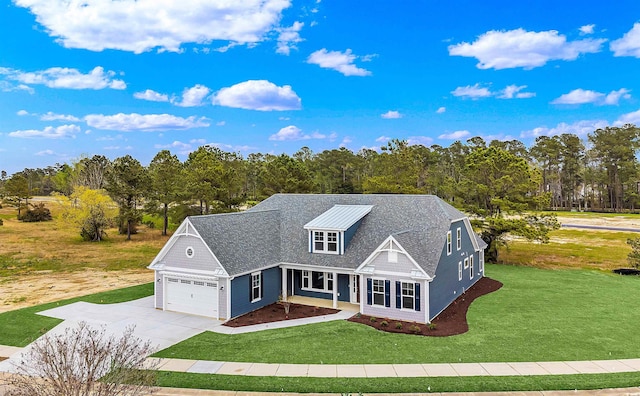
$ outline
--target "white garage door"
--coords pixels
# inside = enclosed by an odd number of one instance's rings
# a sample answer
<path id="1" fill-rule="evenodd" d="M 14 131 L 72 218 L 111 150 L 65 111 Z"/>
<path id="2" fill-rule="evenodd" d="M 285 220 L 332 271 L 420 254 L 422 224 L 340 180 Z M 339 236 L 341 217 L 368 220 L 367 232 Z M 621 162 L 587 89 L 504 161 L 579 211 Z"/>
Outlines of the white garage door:
<path id="1" fill-rule="evenodd" d="M 218 317 L 218 293 L 217 282 L 193 280 L 176 277 L 166 277 L 166 310 L 186 313 L 210 317 Z"/>

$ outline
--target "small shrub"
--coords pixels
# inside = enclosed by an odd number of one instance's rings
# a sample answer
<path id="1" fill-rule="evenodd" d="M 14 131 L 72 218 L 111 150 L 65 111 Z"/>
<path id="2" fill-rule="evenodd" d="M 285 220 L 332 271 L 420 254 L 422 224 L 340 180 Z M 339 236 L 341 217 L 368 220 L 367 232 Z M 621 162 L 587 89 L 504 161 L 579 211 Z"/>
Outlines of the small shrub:
<path id="1" fill-rule="evenodd" d="M 372 317 L 374 316 L 370 317 L 370 322 L 376 322 L 377 321 L 376 317 Z"/>
<path id="2" fill-rule="evenodd" d="M 396 322 L 395 327 L 396 329 L 401 330 L 403 328 L 403 324 L 400 322 Z"/>
<path id="3" fill-rule="evenodd" d="M 387 327 L 389 323 L 385 320 L 384 320 L 380 323 L 381 327 Z"/>
<path id="4" fill-rule="evenodd" d="M 40 204 L 33 205 L 32 208 L 27 210 L 20 220 L 24 222 L 34 222 L 51 221 L 52 217 L 51 213 L 49 209 L 45 207 L 44 203 L 38 203 Z"/>
<path id="5" fill-rule="evenodd" d="M 356 313 L 355 317 L 358 318 L 360 318 L 362 316 L 360 312 L 359 312 L 357 313 Z"/>
<path id="6" fill-rule="evenodd" d="M 422 328 L 421 330 L 420 326 L 414 324 L 410 327 L 410 331 L 416 334 L 418 334 L 422 333 Z"/>
<path id="7" fill-rule="evenodd" d="M 1 218 L 0 220 L 0 226 L 4 225 L 3 224 L 3 220 Z"/>
<path id="8" fill-rule="evenodd" d="M 428 326 L 429 330 L 436 330 L 437 326 L 435 323 L 430 323 Z"/>

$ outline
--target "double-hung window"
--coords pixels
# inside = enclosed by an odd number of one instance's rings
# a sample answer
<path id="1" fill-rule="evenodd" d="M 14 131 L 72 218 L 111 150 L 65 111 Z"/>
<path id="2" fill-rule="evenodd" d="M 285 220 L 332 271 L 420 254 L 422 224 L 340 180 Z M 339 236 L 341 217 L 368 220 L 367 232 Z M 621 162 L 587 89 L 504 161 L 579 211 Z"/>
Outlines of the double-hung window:
<path id="1" fill-rule="evenodd" d="M 338 253 L 338 232 L 328 231 L 313 231 L 314 252 L 327 253 Z"/>
<path id="2" fill-rule="evenodd" d="M 385 280 L 379 279 L 372 279 L 372 301 L 373 305 L 385 307 Z"/>
<path id="3" fill-rule="evenodd" d="M 472 254 L 469 258 L 470 272 L 470 279 L 473 279 L 474 275 L 474 258 Z"/>
<path id="4" fill-rule="evenodd" d="M 452 236 L 451 231 L 448 231 L 447 236 L 447 255 L 450 255 L 452 251 Z"/>
<path id="5" fill-rule="evenodd" d="M 250 290 L 251 296 L 251 302 L 255 302 L 260 300 L 262 296 L 262 272 L 251 273 L 251 280 L 250 278 L 251 286 Z"/>
<path id="6" fill-rule="evenodd" d="M 479 255 L 479 271 L 482 272 L 484 271 L 484 250 L 480 250 Z"/>
<path id="7" fill-rule="evenodd" d="M 456 246 L 457 250 L 460 250 L 461 248 L 461 242 L 462 244 L 461 237 L 461 229 L 459 226 L 456 230 Z"/>
<path id="8" fill-rule="evenodd" d="M 462 279 L 463 273 L 462 265 L 462 261 L 459 261 L 458 266 L 458 273 L 459 281 L 463 280 Z"/>
<path id="9" fill-rule="evenodd" d="M 415 307 L 415 284 L 407 282 L 401 282 L 401 309 L 408 309 L 413 310 Z"/>

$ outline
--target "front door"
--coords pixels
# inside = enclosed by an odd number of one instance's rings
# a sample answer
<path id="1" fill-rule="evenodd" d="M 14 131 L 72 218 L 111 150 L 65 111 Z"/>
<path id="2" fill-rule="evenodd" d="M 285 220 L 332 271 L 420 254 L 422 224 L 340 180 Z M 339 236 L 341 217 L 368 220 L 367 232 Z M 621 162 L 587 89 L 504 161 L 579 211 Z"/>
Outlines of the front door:
<path id="1" fill-rule="evenodd" d="M 359 304 L 360 302 L 360 284 L 359 275 L 351 275 L 350 284 L 350 302 L 354 304 Z"/>

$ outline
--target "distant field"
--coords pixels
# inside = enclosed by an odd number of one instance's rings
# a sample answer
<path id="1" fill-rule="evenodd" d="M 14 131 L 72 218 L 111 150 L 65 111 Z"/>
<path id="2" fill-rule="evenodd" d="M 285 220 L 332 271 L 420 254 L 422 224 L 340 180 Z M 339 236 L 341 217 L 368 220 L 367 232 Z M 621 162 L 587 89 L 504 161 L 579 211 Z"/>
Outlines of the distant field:
<path id="1" fill-rule="evenodd" d="M 76 227 L 68 224 L 58 218 L 59 211 L 55 202 L 46 202 L 54 217 L 54 221 L 38 223 L 25 223 L 17 221 L 15 208 L 5 207 L 0 210 L 0 217 L 4 223 L 0 228 L 0 312 L 7 310 L 85 294 L 89 291 L 95 292 L 144 283 L 151 281 L 153 275 L 146 268 L 169 238 L 162 236 L 160 230 L 140 226 L 138 234 L 132 236 L 132 241 L 126 241 L 126 237 L 118 234 L 116 228 L 107 230 L 108 240 L 101 242 L 86 242 L 82 240 Z"/>

